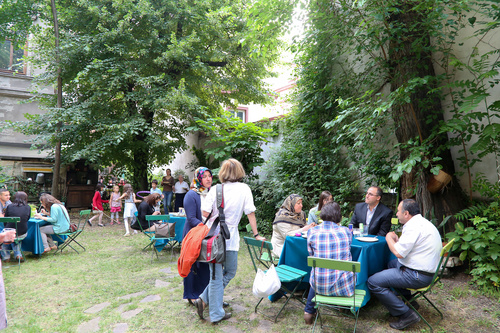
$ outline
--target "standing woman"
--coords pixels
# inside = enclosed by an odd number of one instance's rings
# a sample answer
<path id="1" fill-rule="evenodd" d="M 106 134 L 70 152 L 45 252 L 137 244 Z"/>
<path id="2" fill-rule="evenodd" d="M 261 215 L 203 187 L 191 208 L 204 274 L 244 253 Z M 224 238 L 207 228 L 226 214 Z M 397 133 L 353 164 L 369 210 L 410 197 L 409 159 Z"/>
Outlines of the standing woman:
<path id="1" fill-rule="evenodd" d="M 92 205 L 93 213 L 98 215 L 95 215 L 86 222 L 91 226 L 92 226 L 92 222 L 97 216 L 98 218 L 98 226 L 103 227 L 102 221 L 103 213 L 103 208 L 102 203 L 107 203 L 110 201 L 108 200 L 102 200 L 101 194 L 102 186 L 101 184 L 97 184 L 96 187 L 95 193 L 92 201 Z"/>
<path id="2" fill-rule="evenodd" d="M 216 323 L 230 318 L 232 313 L 226 313 L 223 309 L 223 297 L 224 289 L 231 279 L 235 276 L 237 268 L 237 261 L 240 239 L 238 229 L 238 225 L 244 212 L 247 216 L 255 238 L 262 241 L 266 239 L 258 234 L 255 212 L 256 209 L 253 200 L 253 196 L 249 186 L 241 182 L 245 176 L 245 172 L 241 163 L 235 159 L 231 158 L 223 162 L 218 175 L 223 187 L 224 212 L 226 221 L 230 234 L 230 239 L 226 240 L 226 261 L 222 264 L 210 264 L 210 279 L 209 284 L 195 303 L 199 317 L 203 320 L 203 312 L 206 306 L 209 306 L 211 323 Z M 212 222 L 218 215 L 216 192 L 216 187 L 212 187 L 201 207 L 202 213 L 205 218 L 212 212 L 212 217 L 206 226 L 210 227 Z"/>
<path id="3" fill-rule="evenodd" d="M 171 204 L 173 193 L 173 187 L 175 183 L 174 179 L 171 175 L 171 171 L 172 170 L 168 169 L 166 171 L 166 175 L 162 179 L 161 185 L 163 186 L 163 196 L 164 210 L 165 214 L 169 214 L 169 212 L 171 208 Z"/>
<path id="4" fill-rule="evenodd" d="M 201 210 L 201 203 L 205 201 L 210 188 L 212 184 L 212 174 L 211 170 L 205 167 L 200 167 L 194 172 L 193 183 L 193 189 L 188 191 L 184 198 L 183 205 L 186 215 L 186 220 L 183 232 L 183 239 L 191 229 L 204 222 L 203 221 Z M 188 275 L 183 281 L 184 287 L 184 292 L 183 299 L 187 299 L 190 304 L 194 304 L 194 301 L 198 299 L 200 295 L 205 289 L 209 282 L 209 263 L 195 262 L 191 267 L 190 273 Z"/>
<path id="5" fill-rule="evenodd" d="M 35 218 L 49 222 L 52 224 L 40 227 L 41 235 L 44 247 L 44 253 L 57 249 L 57 247 L 53 241 L 51 236 L 52 234 L 63 233 L 70 229 L 69 216 L 67 211 L 60 201 L 51 195 L 45 193 L 40 196 L 40 201 L 43 207 L 41 213 L 35 214 Z"/>
<path id="6" fill-rule="evenodd" d="M 31 215 L 31 209 L 27 202 L 28 197 L 26 193 L 22 191 L 18 191 L 15 195 L 12 203 L 7 206 L 5 213 L 5 217 L 19 217 L 20 221 L 17 225 L 17 231 L 18 237 L 22 238 L 25 237 L 28 229 L 28 221 Z M 2 244 L 2 260 L 6 262 L 10 261 L 10 250 L 13 250 L 16 261 L 24 262 L 20 248 L 20 244 L 10 243 L 12 244 Z M 7 223 L 4 228 L 16 228 L 16 223 Z"/>

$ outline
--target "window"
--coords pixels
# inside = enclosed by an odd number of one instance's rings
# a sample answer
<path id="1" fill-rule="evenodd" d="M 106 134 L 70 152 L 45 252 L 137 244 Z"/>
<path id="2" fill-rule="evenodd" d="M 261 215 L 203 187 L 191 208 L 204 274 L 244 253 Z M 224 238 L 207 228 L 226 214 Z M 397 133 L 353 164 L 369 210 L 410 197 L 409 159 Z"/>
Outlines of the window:
<path id="1" fill-rule="evenodd" d="M 0 44 L 0 70 L 2 71 L 15 72 L 25 74 L 25 68 L 23 56 L 25 55 L 25 51 L 22 49 L 14 49 L 11 41 L 7 40 Z"/>
<path id="2" fill-rule="evenodd" d="M 243 122 L 247 122 L 247 109 L 245 108 L 239 108 L 235 110 L 230 109 L 228 110 L 232 116 L 238 118 Z"/>

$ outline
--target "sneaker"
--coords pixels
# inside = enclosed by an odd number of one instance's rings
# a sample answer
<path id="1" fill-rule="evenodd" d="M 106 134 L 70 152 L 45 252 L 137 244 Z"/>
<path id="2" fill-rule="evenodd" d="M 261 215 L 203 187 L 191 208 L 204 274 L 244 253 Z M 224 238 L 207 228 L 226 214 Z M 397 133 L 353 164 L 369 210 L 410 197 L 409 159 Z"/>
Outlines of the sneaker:
<path id="1" fill-rule="evenodd" d="M 87 223 L 90 224 L 88 225 L 92 227 L 93 226 L 90 220 L 91 219 L 87 220 Z"/>

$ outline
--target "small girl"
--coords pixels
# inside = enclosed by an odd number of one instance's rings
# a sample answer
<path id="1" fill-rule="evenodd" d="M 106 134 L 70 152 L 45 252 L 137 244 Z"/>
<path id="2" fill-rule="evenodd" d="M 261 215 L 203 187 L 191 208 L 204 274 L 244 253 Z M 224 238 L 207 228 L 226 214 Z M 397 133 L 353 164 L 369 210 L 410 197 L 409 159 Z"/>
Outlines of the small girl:
<path id="1" fill-rule="evenodd" d="M 130 236 L 129 227 L 129 222 L 131 222 L 134 217 L 134 215 L 137 210 L 135 203 L 141 202 L 141 200 L 137 200 L 133 190 L 130 184 L 125 184 L 123 188 L 124 190 L 124 194 L 120 196 L 117 200 L 121 200 L 121 199 L 125 198 L 125 204 L 123 216 L 126 232 L 124 236 Z"/>
<path id="2" fill-rule="evenodd" d="M 119 191 L 119 187 L 120 186 L 117 185 L 113 186 L 113 191 L 111 195 L 109 200 L 110 202 L 111 220 L 110 225 L 113 225 L 114 221 L 118 224 L 122 224 L 119 220 L 119 212 L 121 212 L 121 200 L 119 200 L 121 194 Z"/>
<path id="3" fill-rule="evenodd" d="M 101 184 L 97 184 L 95 194 L 93 198 L 92 205 L 93 213 L 98 215 L 95 215 L 86 222 L 91 226 L 92 226 L 92 221 L 96 218 L 98 218 L 98 226 L 103 227 L 102 221 L 103 213 L 103 208 L 102 203 L 107 203 L 110 201 L 106 200 L 102 200 L 101 195 L 100 193 L 102 189 L 102 185 Z"/>

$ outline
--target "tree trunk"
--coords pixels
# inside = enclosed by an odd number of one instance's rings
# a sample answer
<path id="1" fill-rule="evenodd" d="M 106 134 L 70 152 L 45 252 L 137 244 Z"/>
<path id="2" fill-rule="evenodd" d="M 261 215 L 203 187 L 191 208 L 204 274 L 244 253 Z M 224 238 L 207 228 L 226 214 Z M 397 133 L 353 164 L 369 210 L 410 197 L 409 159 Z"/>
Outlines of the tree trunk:
<path id="1" fill-rule="evenodd" d="M 423 21 L 424 13 L 411 10 L 411 5 L 403 4 L 399 13 L 391 16 L 390 21 L 396 29 L 403 28 L 409 32 L 402 36 L 400 32 L 393 35 L 389 47 L 391 86 L 392 93 L 402 86 L 407 85 L 412 78 L 431 78 L 428 83 L 415 88 L 410 96 L 410 102 L 396 105 L 392 108 L 393 117 L 396 127 L 396 136 L 399 143 L 406 144 L 410 140 L 419 140 L 420 144 L 429 145 L 428 155 L 422 156 L 422 158 L 429 158 L 431 154 L 443 158 L 438 163 L 442 165 L 444 171 L 453 176 L 452 183 L 434 195 L 427 190 L 427 183 L 432 175 L 429 168 L 424 168 L 418 165 L 409 173 L 404 173 L 400 181 L 402 199 L 407 198 L 414 198 L 419 202 L 422 209 L 422 214 L 429 218 L 435 218 L 440 222 L 445 216 L 453 214 L 466 207 L 466 199 L 455 175 L 454 163 L 450 151 L 445 145 L 448 139 L 445 133 L 432 139 L 430 143 L 425 143 L 437 130 L 438 123 L 444 120 L 440 97 L 431 91 L 436 87 L 435 75 L 430 50 L 430 39 L 425 27 L 417 25 Z M 407 158 L 410 152 L 407 148 L 402 148 L 400 152 L 401 161 Z M 419 44 L 418 49 L 414 46 Z"/>

